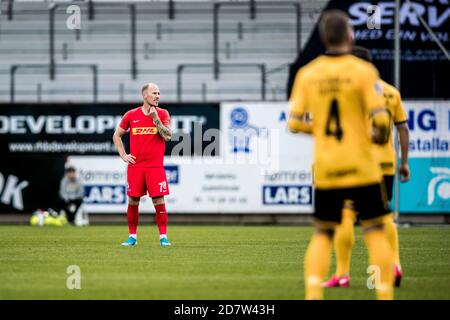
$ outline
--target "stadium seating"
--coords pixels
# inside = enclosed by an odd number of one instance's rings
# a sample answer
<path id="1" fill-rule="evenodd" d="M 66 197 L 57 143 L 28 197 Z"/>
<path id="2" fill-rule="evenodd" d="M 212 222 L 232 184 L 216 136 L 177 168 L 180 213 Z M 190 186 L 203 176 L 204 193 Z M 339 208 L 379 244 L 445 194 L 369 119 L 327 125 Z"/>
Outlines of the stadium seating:
<path id="1" fill-rule="evenodd" d="M 275 8 L 265 1 L 256 1 L 255 19 L 251 20 L 248 6 L 223 4 L 218 12 L 218 59 L 221 65 L 218 80 L 214 75 L 213 69 L 214 53 L 213 13 L 214 1 L 175 2 L 173 20 L 169 15 L 167 2 L 122 2 L 93 1 L 93 19 L 89 20 L 89 8 L 86 2 L 56 1 L 57 7 L 54 12 L 54 45 L 55 79 L 51 80 L 49 74 L 49 28 L 51 15 L 48 1 L 13 1 L 12 20 L 7 17 L 7 2 L 1 2 L 2 12 L 0 23 L 0 102 L 10 102 L 11 70 L 12 65 L 22 65 L 16 69 L 14 83 L 14 101 L 52 102 L 71 101 L 89 102 L 94 100 L 94 83 L 91 65 L 97 66 L 97 102 L 135 101 L 140 99 L 139 90 L 142 83 L 150 81 L 159 83 L 165 101 L 201 101 L 262 100 L 262 80 L 261 71 L 265 71 L 265 100 L 284 100 L 286 96 L 286 84 L 289 64 L 297 57 L 296 28 L 296 14 L 291 2 Z M 301 43 L 305 43 L 325 1 L 301 1 Z M 66 13 L 66 9 L 71 3 L 81 7 L 81 29 L 79 33 L 66 27 L 66 21 L 70 14 Z M 131 3 L 135 3 L 136 53 L 136 74 L 133 78 L 131 54 Z M 184 65 L 180 76 L 177 72 L 180 65 Z M 41 65 L 31 68 L 24 65 Z M 177 90 L 180 82 L 183 90 Z"/>

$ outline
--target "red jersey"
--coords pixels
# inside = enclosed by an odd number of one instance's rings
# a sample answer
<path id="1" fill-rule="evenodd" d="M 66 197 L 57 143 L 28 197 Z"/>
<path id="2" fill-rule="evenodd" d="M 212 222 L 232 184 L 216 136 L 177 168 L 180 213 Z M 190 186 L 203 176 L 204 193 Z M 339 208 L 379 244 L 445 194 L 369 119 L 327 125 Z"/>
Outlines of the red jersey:
<path id="1" fill-rule="evenodd" d="M 123 117 L 119 125 L 122 129 L 126 130 L 130 129 L 130 154 L 136 157 L 136 164 L 129 164 L 130 167 L 162 167 L 164 158 L 165 148 L 165 141 L 158 132 L 151 116 L 143 114 L 142 106 L 127 112 Z M 165 125 L 170 125 L 170 116 L 167 110 L 156 107 L 157 113 L 161 121 Z"/>

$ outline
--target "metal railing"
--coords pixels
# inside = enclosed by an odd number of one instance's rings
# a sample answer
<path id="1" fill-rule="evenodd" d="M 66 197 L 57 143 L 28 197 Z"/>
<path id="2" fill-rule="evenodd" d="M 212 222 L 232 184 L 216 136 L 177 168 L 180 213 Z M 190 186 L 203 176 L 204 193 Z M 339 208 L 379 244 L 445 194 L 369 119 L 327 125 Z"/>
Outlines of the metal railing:
<path id="1" fill-rule="evenodd" d="M 8 0 L 7 3 L 7 7 L 6 11 L 8 19 L 8 20 L 12 20 L 13 18 L 13 2 L 15 1 L 11 0 Z"/>
<path id="2" fill-rule="evenodd" d="M 237 66 L 245 68 L 258 68 L 261 72 L 261 99 L 266 100 L 266 88 L 268 81 L 266 77 L 266 66 L 262 63 L 224 63 L 219 61 L 219 38 L 222 32 L 230 32 L 235 29 L 225 28 L 219 28 L 219 9 L 224 6 L 243 6 L 248 7 L 249 19 L 255 20 L 258 13 L 265 13 L 270 12 L 275 14 L 279 13 L 294 12 L 296 17 L 295 40 L 297 51 L 301 49 L 301 8 L 299 3 L 293 2 L 258 2 L 254 0 L 236 3 L 232 2 L 219 2 L 213 4 L 213 49 L 207 48 L 208 54 L 213 54 L 213 63 L 189 64 L 182 64 L 176 69 L 177 79 L 177 97 L 181 101 L 182 73 L 185 68 L 211 68 L 215 79 L 218 79 L 222 68 Z M 141 71 L 138 67 L 137 55 L 143 51 L 137 48 L 137 34 L 142 31 L 137 29 L 137 14 L 155 13 L 144 6 L 137 8 L 135 3 L 125 5 L 129 10 L 130 28 L 125 31 L 131 36 L 129 49 L 130 65 L 129 73 L 132 80 L 136 80 Z M 55 47 L 55 34 L 62 34 L 61 30 L 55 28 L 55 17 L 57 8 L 64 5 L 60 3 L 52 3 L 47 9 L 39 12 L 48 12 L 49 25 L 48 64 L 39 64 L 27 65 L 31 68 L 39 68 L 43 70 L 48 70 L 50 80 L 54 80 L 56 76 L 56 69 L 64 67 L 57 64 L 55 57 L 58 51 Z M 114 4 L 114 7 L 91 1 L 87 1 L 78 4 L 86 5 L 88 20 L 95 20 L 98 10 L 102 5 L 107 12 L 113 13 L 119 12 L 115 7 L 123 8 L 123 4 Z M 166 7 L 159 7 L 160 13 L 167 13 L 168 19 L 173 20 L 176 15 L 176 2 L 169 0 Z M 95 67 L 94 76 L 94 101 L 97 96 L 97 65 L 72 64 L 63 66 L 69 67 L 74 66 Z M 26 65 L 12 65 L 11 70 L 11 101 L 14 102 L 14 75 L 18 68 L 26 67 Z M 8 0 L 8 17 L 13 20 L 13 0 Z M 241 21 L 238 25 L 239 40 L 243 39 L 245 31 Z M 63 43 L 63 57 L 67 60 L 68 50 L 67 43 Z M 160 39 L 163 32 L 161 24 L 157 24 L 157 35 Z M 262 25 L 258 30 L 271 31 L 273 26 Z M 78 41 L 81 36 L 80 30 L 75 29 L 74 34 Z M 200 8 L 201 13 L 211 15 L 211 7 L 208 10 Z M 242 52 L 251 53 L 260 52 L 259 48 L 253 51 L 243 48 Z M 198 14 L 198 11 L 188 10 L 182 12 Z M 202 86 L 203 94 L 206 98 L 206 86 Z M 294 7 L 295 11 L 291 10 L 287 11 L 288 7 Z M 36 30 L 29 30 L 30 34 L 36 33 Z M 180 29 L 179 32 L 190 33 L 185 30 Z M 212 32 L 206 28 L 203 32 Z M 26 14 L 33 14 L 30 9 Z M 82 48 L 81 53 L 88 52 Z"/>
<path id="3" fill-rule="evenodd" d="M 213 52 L 214 78 L 218 80 L 220 72 L 219 52 L 219 9 L 224 6 L 249 6 L 249 14 L 251 20 L 255 19 L 256 13 L 256 5 L 255 1 L 249 1 L 248 3 L 244 2 L 222 2 L 214 3 L 213 10 Z M 277 2 L 264 2 L 258 3 L 258 5 L 265 6 L 292 6 L 295 8 L 296 20 L 296 38 L 297 52 L 300 52 L 301 48 L 301 8 L 300 3 L 296 2 L 284 2 L 281 1 Z"/>
<path id="4" fill-rule="evenodd" d="M 133 80 L 137 79 L 138 69 L 137 69 L 136 48 L 136 9 L 134 4 L 130 4 L 132 5 L 129 5 L 130 14 L 131 36 L 131 71 L 132 78 Z"/>
<path id="5" fill-rule="evenodd" d="M 227 67 L 251 68 L 256 68 L 260 70 L 261 76 L 261 99 L 264 101 L 266 98 L 266 73 L 264 64 L 248 63 L 225 63 L 227 64 L 222 63 L 221 66 L 226 68 Z M 205 64 L 200 63 L 198 64 L 182 64 L 178 66 L 177 71 L 177 99 L 180 103 L 182 100 L 182 75 L 183 71 L 187 68 L 198 68 L 196 69 L 214 68 L 214 64 L 207 63 Z"/>
<path id="6" fill-rule="evenodd" d="M 136 49 L 136 38 L 137 34 L 136 29 L 136 11 L 135 4 L 126 5 L 129 10 L 130 16 L 130 34 L 131 38 L 130 49 L 130 64 L 131 76 L 133 80 L 137 79 L 138 70 L 137 66 Z M 54 45 L 55 41 L 55 12 L 59 5 L 54 3 L 52 3 L 49 8 L 49 71 L 50 79 L 53 80 L 55 76 L 55 49 Z M 88 3 L 88 13 L 89 20 L 94 19 L 95 15 L 94 3 L 90 0 Z M 80 39 L 80 34 L 78 29 L 75 29 L 77 41 Z"/>
<path id="7" fill-rule="evenodd" d="M 50 65 L 44 64 L 22 64 L 18 65 L 12 65 L 10 68 L 10 102 L 13 103 L 15 102 L 15 78 L 16 74 L 19 69 L 44 69 L 44 71 L 50 73 Z M 63 64 L 61 65 L 54 65 L 53 68 L 61 68 L 65 69 L 70 68 L 74 69 L 85 68 L 89 68 L 92 73 L 92 90 L 93 102 L 96 103 L 98 95 L 98 70 L 97 65 L 93 64 Z M 48 71 L 45 69 L 49 69 Z"/>
<path id="8" fill-rule="evenodd" d="M 88 0 L 90 1 L 87 1 L 88 9 L 88 19 L 90 20 L 94 20 L 95 18 L 96 7 L 95 9 L 96 4 L 92 1 L 92 0 Z M 175 19 L 175 4 L 173 0 L 169 0 L 167 6 L 167 11 L 168 19 L 171 20 Z M 129 4 L 124 4 L 127 5 L 136 5 L 133 3 Z M 14 0 L 8 0 L 12 2 Z"/>

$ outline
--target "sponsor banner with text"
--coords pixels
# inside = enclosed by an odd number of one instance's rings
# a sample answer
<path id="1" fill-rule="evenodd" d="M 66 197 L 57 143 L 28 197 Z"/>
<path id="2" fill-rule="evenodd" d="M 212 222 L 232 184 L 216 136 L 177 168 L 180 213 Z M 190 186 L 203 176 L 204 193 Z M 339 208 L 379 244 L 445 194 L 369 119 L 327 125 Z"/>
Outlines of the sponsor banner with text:
<path id="1" fill-rule="evenodd" d="M 54 156 L 69 155 L 116 155 L 117 151 L 112 140 L 113 133 L 118 126 L 123 115 L 131 109 L 138 107 L 140 103 L 130 104 L 110 103 L 98 104 L 8 104 L 0 105 L 0 152 L 21 156 L 36 155 Z M 168 142 L 166 148 L 166 155 L 172 154 L 173 151 L 179 156 L 203 155 L 204 150 L 208 145 L 216 144 L 220 142 L 204 139 L 204 135 L 213 130 L 219 130 L 219 104 L 215 103 L 182 104 L 174 103 L 168 104 L 161 104 L 161 108 L 167 109 L 171 116 L 171 125 L 173 132 L 172 141 Z M 212 150 L 207 156 L 217 156 L 216 151 Z M 124 144 L 128 147 L 128 134 L 124 138 Z M 176 144 L 180 144 L 177 150 L 172 150 Z"/>
<path id="2" fill-rule="evenodd" d="M 400 59 L 400 71 L 401 85 L 400 90 L 404 98 L 413 99 L 423 98 L 434 99 L 450 98 L 450 90 L 448 89 L 450 81 L 450 64 L 443 50 L 441 50 L 434 39 L 435 36 L 448 51 L 450 47 L 450 3 L 446 0 L 407 1 L 401 0 L 399 14 L 400 31 L 399 36 L 401 50 Z M 339 9 L 347 13 L 353 26 L 355 43 L 370 50 L 374 64 L 380 73 L 382 79 L 390 83 L 394 83 L 395 37 L 395 12 L 396 0 L 375 1 L 345 0 L 330 0 L 324 9 Z M 318 22 L 303 49 L 295 62 L 291 64 L 288 85 L 288 94 L 292 87 L 297 71 L 306 64 L 325 52 L 325 49 L 320 39 Z M 424 21 L 432 31 L 433 36 L 421 22 Z"/>
<path id="3" fill-rule="evenodd" d="M 166 197 L 167 209 L 173 213 L 312 213 L 312 188 L 311 184 L 312 176 L 309 162 L 299 162 L 295 169 L 284 168 L 280 171 L 265 169 L 253 164 L 227 164 L 218 162 L 213 157 L 208 159 L 199 157 L 188 160 L 182 157 L 174 157 L 165 159 L 165 169 L 169 184 L 170 195 Z M 84 186 L 85 194 L 84 201 L 88 212 L 95 213 L 126 213 L 126 164 L 117 157 L 109 156 L 72 156 L 67 159 L 69 164 L 77 168 L 79 177 Z M 155 212 L 152 203 L 148 197 L 141 197 L 141 212 L 146 213 Z"/>
<path id="4" fill-rule="evenodd" d="M 400 212 L 413 213 L 450 213 L 450 101 L 408 101 L 404 103 L 406 111 L 408 115 L 408 126 L 410 130 L 409 159 L 409 164 L 411 172 L 411 177 L 409 182 L 405 183 L 400 183 L 400 193 L 399 198 L 400 208 Z"/>

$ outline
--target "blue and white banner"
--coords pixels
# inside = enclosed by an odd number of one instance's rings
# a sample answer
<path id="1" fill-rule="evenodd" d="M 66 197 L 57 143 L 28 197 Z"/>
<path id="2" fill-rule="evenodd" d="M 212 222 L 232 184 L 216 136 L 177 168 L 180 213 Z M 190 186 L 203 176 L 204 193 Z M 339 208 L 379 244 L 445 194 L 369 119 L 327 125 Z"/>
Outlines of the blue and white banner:
<path id="1" fill-rule="evenodd" d="M 408 101 L 403 103 L 408 116 L 408 125 L 410 132 L 410 137 L 409 158 L 450 158 L 450 101 Z"/>
<path id="2" fill-rule="evenodd" d="M 410 131 L 409 160 L 409 164 L 411 172 L 411 178 L 409 182 L 400 184 L 399 204 L 401 213 L 450 213 L 450 101 L 408 101 L 404 103 L 408 116 L 408 124 Z"/>
<path id="3" fill-rule="evenodd" d="M 252 175 L 244 174 L 245 180 L 251 180 L 249 197 L 254 198 L 254 205 L 248 208 L 255 212 L 291 213 L 309 213 L 313 211 L 312 172 L 312 138 L 308 135 L 288 133 L 287 128 L 288 104 L 284 102 L 264 102 L 252 103 L 238 102 L 238 103 L 221 103 L 221 129 L 223 136 L 221 140 L 221 156 L 225 159 L 237 159 L 254 165 L 258 169 Z"/>
<path id="4" fill-rule="evenodd" d="M 165 161 L 165 167 L 170 189 L 170 195 L 165 197 L 168 210 L 173 213 L 305 213 L 312 212 L 312 174 L 307 162 L 298 162 L 295 168 L 287 167 L 276 171 L 264 169 L 254 164 L 229 164 L 217 162 L 214 157 L 207 159 L 199 157 L 189 161 L 182 157 L 168 157 Z M 126 166 L 119 157 L 111 156 L 73 156 L 68 158 L 68 163 L 77 168 L 78 175 L 84 187 L 85 193 L 84 201 L 87 211 L 91 213 L 125 213 L 127 205 L 126 197 Z M 142 197 L 140 207 L 142 213 L 153 213 L 154 209 L 151 200 L 147 197 Z"/>

